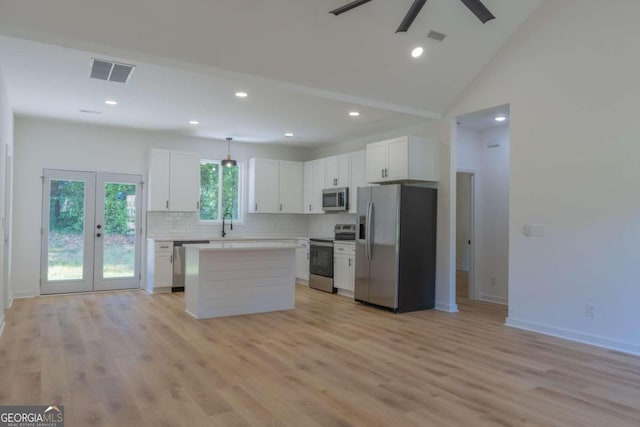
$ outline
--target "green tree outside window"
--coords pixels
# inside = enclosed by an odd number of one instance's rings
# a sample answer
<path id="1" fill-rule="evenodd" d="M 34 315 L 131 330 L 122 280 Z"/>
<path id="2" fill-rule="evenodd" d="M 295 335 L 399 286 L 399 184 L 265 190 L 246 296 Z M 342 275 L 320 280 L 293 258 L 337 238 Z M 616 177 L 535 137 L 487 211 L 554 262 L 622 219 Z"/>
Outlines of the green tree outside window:
<path id="1" fill-rule="evenodd" d="M 231 167 L 221 167 L 218 162 L 202 161 L 200 167 L 200 220 L 221 220 L 224 214 L 229 213 L 234 220 L 240 219 L 239 189 L 240 187 L 239 177 L 240 175 L 239 166 Z M 229 214 L 225 217 L 229 220 Z"/>

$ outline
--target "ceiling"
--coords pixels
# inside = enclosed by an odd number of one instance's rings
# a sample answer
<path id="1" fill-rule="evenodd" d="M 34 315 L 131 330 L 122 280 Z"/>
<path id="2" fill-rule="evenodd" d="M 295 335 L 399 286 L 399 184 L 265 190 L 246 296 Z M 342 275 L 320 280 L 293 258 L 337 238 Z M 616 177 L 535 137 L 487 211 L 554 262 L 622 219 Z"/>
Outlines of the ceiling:
<path id="1" fill-rule="evenodd" d="M 510 121 L 510 105 L 503 105 L 467 114 L 457 117 L 458 126 L 461 128 L 479 131 L 497 127 L 508 126 Z M 506 120 L 499 122 L 494 119 L 499 116 L 506 116 Z"/>
<path id="2" fill-rule="evenodd" d="M 136 1 L 58 0 L 54 2 L 37 0 L 0 0 L 0 33 L 10 37 L 0 39 L 0 66 L 7 75 L 10 97 L 18 112 L 147 128 L 164 128 L 216 138 L 231 136 L 249 142 L 282 142 L 284 132 L 291 131 L 302 137 L 289 143 L 302 144 L 332 143 L 440 117 L 459 94 L 543 0 L 483 0 L 497 18 L 484 25 L 458 0 L 429 0 L 407 34 L 393 33 L 413 0 L 373 1 L 336 18 L 327 12 L 349 0 L 152 0 Z M 90 56 L 138 64 L 130 83 L 116 88 L 104 82 L 87 81 Z M 105 96 L 119 96 L 120 105 L 95 118 L 78 118 L 77 109 L 97 109 Z M 443 43 L 428 42 L 425 35 L 432 29 L 448 35 Z M 236 98 L 226 96 L 240 87 L 251 94 L 241 105 Z M 418 44 L 425 46 L 425 55 L 417 60 L 410 59 L 409 51 Z M 345 118 L 345 112 L 354 107 L 363 113 L 356 121 Z M 196 132 L 183 124 L 193 117 L 203 122 Z"/>

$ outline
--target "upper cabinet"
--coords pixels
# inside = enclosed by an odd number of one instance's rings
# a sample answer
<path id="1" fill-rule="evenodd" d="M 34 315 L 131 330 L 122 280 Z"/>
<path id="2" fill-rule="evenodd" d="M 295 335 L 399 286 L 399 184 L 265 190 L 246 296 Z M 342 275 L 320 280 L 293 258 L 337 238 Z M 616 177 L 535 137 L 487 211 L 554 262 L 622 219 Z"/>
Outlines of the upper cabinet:
<path id="1" fill-rule="evenodd" d="M 192 153 L 169 150 L 160 150 L 152 149 L 150 155 L 148 193 L 148 211 L 174 211 L 193 212 L 199 209 L 199 167 L 200 161 L 198 153 Z"/>
<path id="2" fill-rule="evenodd" d="M 349 173 L 349 155 L 341 155 L 339 156 L 330 157 L 324 159 L 325 165 L 325 188 L 337 188 L 348 187 L 350 178 Z"/>
<path id="3" fill-rule="evenodd" d="M 303 213 L 310 214 L 323 213 L 322 204 L 322 190 L 325 189 L 326 164 L 325 159 L 317 159 L 319 160 L 308 161 L 304 163 L 304 191 Z"/>
<path id="4" fill-rule="evenodd" d="M 304 166 L 302 162 L 284 161 L 252 158 L 249 162 L 249 200 L 248 213 L 302 213 L 304 186 Z"/>
<path id="5" fill-rule="evenodd" d="M 438 181 L 438 148 L 437 141 L 411 136 L 406 136 L 369 144 L 366 148 L 366 180 L 370 183 L 378 183 L 409 180 L 414 181 Z"/>
<path id="6" fill-rule="evenodd" d="M 352 152 L 348 155 L 350 175 L 349 182 L 349 213 L 357 213 L 357 188 L 359 187 L 366 186 L 365 167 L 365 151 Z"/>

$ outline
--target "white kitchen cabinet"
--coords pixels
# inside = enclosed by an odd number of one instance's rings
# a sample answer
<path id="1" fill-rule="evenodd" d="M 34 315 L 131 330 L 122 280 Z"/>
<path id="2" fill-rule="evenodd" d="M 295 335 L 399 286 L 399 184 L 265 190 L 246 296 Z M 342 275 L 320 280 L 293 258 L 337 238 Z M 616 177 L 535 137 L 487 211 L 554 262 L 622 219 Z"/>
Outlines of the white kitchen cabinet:
<path id="1" fill-rule="evenodd" d="M 325 158 L 325 181 L 324 188 L 341 188 L 349 186 L 349 155 L 342 155 Z"/>
<path id="2" fill-rule="evenodd" d="M 357 188 L 366 185 L 365 166 L 365 151 L 359 151 L 349 154 L 350 177 L 349 182 L 349 213 L 357 213 Z"/>
<path id="3" fill-rule="evenodd" d="M 312 213 L 313 197 L 313 161 L 308 161 L 304 163 L 304 178 L 303 211 L 305 214 Z"/>
<path id="4" fill-rule="evenodd" d="M 426 139 L 413 136 L 406 136 L 369 144 L 366 148 L 366 177 L 368 183 L 378 183 L 409 180 L 414 181 L 438 181 L 438 144 L 436 140 Z"/>
<path id="5" fill-rule="evenodd" d="M 304 192 L 304 167 L 302 162 L 295 162 L 252 158 L 249 162 L 249 200 L 248 213 L 302 213 Z"/>
<path id="6" fill-rule="evenodd" d="M 296 249 L 296 278 L 304 282 L 308 283 L 309 277 L 309 258 L 310 254 L 309 249 L 309 241 L 300 239 L 298 242 L 298 246 Z"/>
<path id="7" fill-rule="evenodd" d="M 303 206 L 304 184 L 303 180 L 304 172 L 304 164 L 301 162 L 287 161 L 279 161 L 279 212 L 284 213 L 302 213 Z"/>
<path id="8" fill-rule="evenodd" d="M 340 290 L 351 292 L 354 290 L 355 274 L 355 245 L 346 243 L 342 243 L 334 242 L 334 286 Z"/>
<path id="9" fill-rule="evenodd" d="M 311 204 L 310 213 L 323 213 L 322 204 L 322 191 L 326 188 L 324 187 L 325 181 L 325 159 L 319 159 L 311 161 L 312 167 Z"/>
<path id="10" fill-rule="evenodd" d="M 192 153 L 169 150 L 159 150 L 153 149 L 150 155 L 148 191 L 148 211 L 176 211 L 193 212 L 199 209 L 200 174 L 200 161 L 198 153 Z"/>
<path id="11" fill-rule="evenodd" d="M 171 288 L 173 283 L 173 241 L 156 241 L 153 239 L 147 239 L 147 284 L 146 288 L 149 293 L 166 293 L 171 292 Z"/>

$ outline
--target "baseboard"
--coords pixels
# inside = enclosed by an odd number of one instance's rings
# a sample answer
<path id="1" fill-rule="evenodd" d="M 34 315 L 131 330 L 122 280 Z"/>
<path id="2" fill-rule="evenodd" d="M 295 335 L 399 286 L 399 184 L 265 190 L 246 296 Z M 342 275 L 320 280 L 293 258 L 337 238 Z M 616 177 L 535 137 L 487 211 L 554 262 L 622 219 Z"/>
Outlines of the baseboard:
<path id="1" fill-rule="evenodd" d="M 354 292 L 349 290 L 341 289 L 337 289 L 337 295 L 350 298 L 353 299 L 354 297 Z"/>
<path id="2" fill-rule="evenodd" d="M 435 305 L 435 309 L 439 311 L 441 311 L 453 313 L 458 312 L 458 308 L 457 304 L 452 304 L 436 303 Z"/>
<path id="3" fill-rule="evenodd" d="M 151 289 L 147 288 L 144 289 L 147 293 L 152 295 L 159 294 L 165 294 L 172 293 L 171 287 L 162 287 L 160 288 L 155 288 Z"/>
<path id="4" fill-rule="evenodd" d="M 507 298 L 490 295 L 484 294 L 479 294 L 477 299 L 481 301 L 482 301 L 499 304 L 504 305 L 508 305 L 508 300 Z"/>
<path id="5" fill-rule="evenodd" d="M 504 325 L 511 327 L 539 333 L 564 339 L 622 352 L 640 356 L 640 345 L 622 341 L 614 340 L 607 338 L 583 333 L 577 331 L 569 330 L 508 317 Z"/>
<path id="6" fill-rule="evenodd" d="M 297 278 L 296 280 L 296 284 L 304 286 L 309 286 L 308 280 L 300 279 Z"/>
<path id="7" fill-rule="evenodd" d="M 0 336 L 1 338 L 4 330 L 5 324 L 5 322 L 4 315 L 1 315 L 0 318 Z"/>
<path id="8" fill-rule="evenodd" d="M 22 292 L 17 292 L 13 293 L 12 298 L 12 303 L 14 299 L 33 298 L 38 296 L 40 295 L 36 292 L 32 291 L 20 291 Z"/>
<path id="9" fill-rule="evenodd" d="M 192 313 L 188 310 L 185 309 L 185 312 L 189 315 L 195 319 L 199 319 L 196 315 Z"/>

